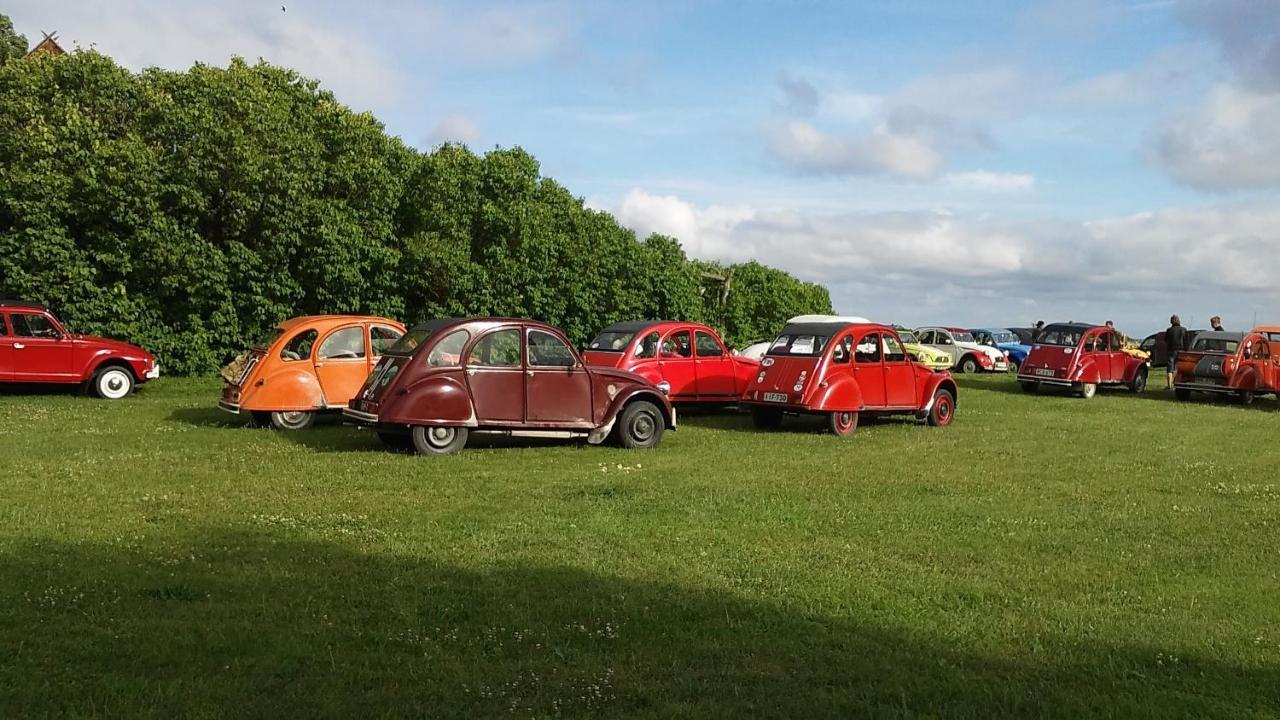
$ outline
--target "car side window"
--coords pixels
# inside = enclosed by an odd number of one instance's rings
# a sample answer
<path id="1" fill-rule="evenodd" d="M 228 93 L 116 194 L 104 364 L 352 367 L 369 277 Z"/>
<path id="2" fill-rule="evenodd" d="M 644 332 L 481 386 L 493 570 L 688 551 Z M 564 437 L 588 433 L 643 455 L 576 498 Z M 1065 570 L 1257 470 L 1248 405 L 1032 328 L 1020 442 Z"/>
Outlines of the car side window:
<path id="1" fill-rule="evenodd" d="M 401 333 L 393 328 L 376 325 L 370 326 L 370 347 L 374 356 L 379 356 L 383 354 L 393 346 L 401 338 Z"/>
<path id="2" fill-rule="evenodd" d="M 904 349 L 897 338 L 886 333 L 883 337 L 883 348 L 884 360 L 887 362 L 902 362 L 906 360 L 906 354 Z"/>
<path id="3" fill-rule="evenodd" d="M 533 329 L 528 332 L 528 359 L 530 367 L 571 367 L 575 365 L 575 358 L 571 348 L 557 337 L 544 331 Z"/>
<path id="4" fill-rule="evenodd" d="M 877 333 L 870 333 L 860 340 L 855 348 L 854 358 L 857 363 L 878 363 L 881 359 L 881 350 L 880 335 Z"/>
<path id="5" fill-rule="evenodd" d="M 952 337 L 949 334 L 939 331 L 935 333 L 937 340 L 937 344 L 944 345 L 950 345 L 954 344 Z"/>
<path id="6" fill-rule="evenodd" d="M 7 335 L 7 326 L 6 317 L 4 314 L 0 314 L 0 336 L 3 336 Z"/>
<path id="7" fill-rule="evenodd" d="M 1265 360 L 1270 358 L 1270 350 L 1268 342 L 1264 341 L 1258 341 L 1255 348 L 1255 354 L 1254 352 L 1255 359 Z"/>
<path id="8" fill-rule="evenodd" d="M 637 359 L 651 359 L 657 357 L 660 337 L 659 333 L 655 331 L 646 335 L 638 342 L 634 356 Z"/>
<path id="9" fill-rule="evenodd" d="M 917 334 L 918 343 L 927 345 L 934 344 L 934 337 L 932 331 L 925 331 Z"/>
<path id="10" fill-rule="evenodd" d="M 341 329 L 328 336 L 321 345 L 316 358 L 322 360 L 331 359 L 362 359 L 366 356 L 364 338 L 364 329 L 358 326 Z"/>
<path id="11" fill-rule="evenodd" d="M 281 351 L 280 356 L 282 360 L 288 362 L 304 360 L 310 358 L 313 348 L 318 337 L 318 332 L 314 329 L 307 329 L 294 336 Z"/>
<path id="12" fill-rule="evenodd" d="M 470 337 L 469 331 L 459 329 L 452 332 L 437 341 L 427 357 L 427 364 L 431 367 L 456 367 L 461 365 L 461 357 L 462 351 Z"/>
<path id="13" fill-rule="evenodd" d="M 696 338 L 696 355 L 699 357 L 721 357 L 724 353 L 718 341 L 709 334 L 702 331 L 697 331 L 695 336 Z"/>
<path id="14" fill-rule="evenodd" d="M 837 342 L 832 350 L 832 360 L 833 364 L 845 364 L 849 363 L 852 353 L 852 336 L 846 335 Z"/>
<path id="15" fill-rule="evenodd" d="M 492 332 L 482 337 L 473 347 L 469 355 L 467 364 L 492 367 L 519 367 L 521 363 L 520 354 L 520 329 L 512 328 Z"/>
<path id="16" fill-rule="evenodd" d="M 662 357 L 667 358 L 692 358 L 692 346 L 690 332 L 685 330 L 670 334 L 662 344 L 661 353 Z"/>
<path id="17" fill-rule="evenodd" d="M 13 324 L 14 336 L 36 338 L 58 338 L 60 334 L 49 319 L 44 314 L 30 313 L 15 313 L 10 315 L 10 319 Z"/>

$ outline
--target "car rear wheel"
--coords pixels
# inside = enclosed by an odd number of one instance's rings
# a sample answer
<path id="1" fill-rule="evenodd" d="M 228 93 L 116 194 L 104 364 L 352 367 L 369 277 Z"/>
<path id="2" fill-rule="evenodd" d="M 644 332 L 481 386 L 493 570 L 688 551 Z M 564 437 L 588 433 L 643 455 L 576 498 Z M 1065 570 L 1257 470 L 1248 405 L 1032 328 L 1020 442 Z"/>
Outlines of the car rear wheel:
<path id="1" fill-rule="evenodd" d="M 1139 369 L 1136 373 L 1134 379 L 1130 385 L 1130 390 L 1135 393 L 1141 393 L 1145 391 L 1147 385 L 1148 375 L 1147 371 L 1144 369 Z"/>
<path id="2" fill-rule="evenodd" d="M 933 426 L 940 427 L 949 425 L 953 420 L 955 408 L 955 399 L 951 392 L 940 388 L 935 393 L 933 403 L 928 416 L 928 423 Z"/>
<path id="3" fill-rule="evenodd" d="M 1012 358 L 1010 358 L 1008 362 L 1009 370 L 1012 373 L 1016 375 L 1019 369 L 1020 362 Z"/>
<path id="4" fill-rule="evenodd" d="M 1028 381 L 1024 380 L 1019 382 L 1020 387 L 1024 392 L 1032 394 L 1038 393 L 1040 388 L 1040 383 L 1037 381 Z"/>
<path id="5" fill-rule="evenodd" d="M 1093 398 L 1097 390 L 1097 383 L 1083 383 L 1080 388 L 1079 393 L 1081 398 L 1088 399 Z"/>
<path id="6" fill-rule="evenodd" d="M 126 369 L 116 366 L 109 366 L 98 369 L 91 382 L 91 386 L 94 392 L 99 398 L 111 400 L 121 399 L 129 395 L 133 388 L 134 382 L 132 374 Z"/>
<path id="7" fill-rule="evenodd" d="M 857 427 L 858 417 L 858 413 L 850 411 L 838 411 L 829 414 L 828 424 L 831 432 L 838 437 L 846 437 L 852 434 Z"/>
<path id="8" fill-rule="evenodd" d="M 629 449 L 649 449 L 659 444 L 665 429 L 665 424 L 661 412 L 657 406 L 648 401 L 638 400 L 626 406 L 622 412 L 618 422 L 618 438 L 622 446 Z"/>
<path id="9" fill-rule="evenodd" d="M 757 407 L 752 409 L 752 421 L 754 426 L 759 429 L 772 430 L 776 430 L 781 426 L 783 417 L 782 411 L 775 408 L 769 408 Z"/>
<path id="10" fill-rule="evenodd" d="M 972 356 L 967 356 L 960 361 L 959 370 L 961 373 L 970 374 L 978 371 L 978 361 Z"/>
<path id="11" fill-rule="evenodd" d="M 409 450 L 413 448 L 412 440 L 409 434 L 383 431 L 377 431 L 377 436 L 384 446 L 393 450 Z"/>
<path id="12" fill-rule="evenodd" d="M 270 421 L 273 427 L 279 430 L 285 430 L 292 431 L 305 429 L 311 426 L 315 419 L 315 413 L 311 411 L 285 411 L 283 412 L 271 412 L 270 417 Z"/>
<path id="13" fill-rule="evenodd" d="M 452 426 L 414 426 L 410 433 L 410 444 L 417 453 L 427 455 L 445 455 L 457 452 L 465 447 L 468 437 L 468 428 Z"/>

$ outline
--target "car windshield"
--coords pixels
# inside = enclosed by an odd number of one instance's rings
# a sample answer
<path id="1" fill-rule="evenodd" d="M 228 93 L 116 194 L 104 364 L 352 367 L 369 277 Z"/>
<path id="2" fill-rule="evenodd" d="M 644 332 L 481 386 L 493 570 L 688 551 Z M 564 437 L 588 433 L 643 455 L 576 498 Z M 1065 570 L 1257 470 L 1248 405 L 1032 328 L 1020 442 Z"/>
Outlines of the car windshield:
<path id="1" fill-rule="evenodd" d="M 1085 328 L 1066 326 L 1058 326 L 1052 325 L 1045 328 L 1037 340 L 1037 344 L 1074 347 L 1078 345 L 1081 341 Z"/>
<path id="2" fill-rule="evenodd" d="M 970 333 L 966 332 L 952 332 L 953 338 L 956 342 L 964 342 L 971 343 L 975 342 L 974 336 Z"/>
<path id="3" fill-rule="evenodd" d="M 992 333 L 996 343 L 1001 344 L 1009 343 L 1014 344 L 1019 343 L 1018 337 L 1011 332 L 1004 331 L 1002 332 L 996 332 Z"/>
<path id="4" fill-rule="evenodd" d="M 808 333 L 809 334 L 788 334 L 780 335 L 771 345 L 767 354 L 771 355 L 794 356 L 816 356 L 821 354 L 831 336 Z"/>
<path id="5" fill-rule="evenodd" d="M 1223 338 L 1206 338 L 1202 337 L 1196 339 L 1193 346 L 1193 350 L 1204 352 L 1209 352 L 1233 354 L 1236 352 L 1239 346 L 1239 341 L 1233 339 Z"/>
<path id="6" fill-rule="evenodd" d="M 592 351 L 611 352 L 625 352 L 630 342 L 636 334 L 635 332 L 604 331 L 595 337 L 588 345 L 588 349 Z"/>
<path id="7" fill-rule="evenodd" d="M 910 344 L 917 344 L 918 341 L 913 333 L 909 331 L 899 331 L 898 334 L 903 343 Z"/>

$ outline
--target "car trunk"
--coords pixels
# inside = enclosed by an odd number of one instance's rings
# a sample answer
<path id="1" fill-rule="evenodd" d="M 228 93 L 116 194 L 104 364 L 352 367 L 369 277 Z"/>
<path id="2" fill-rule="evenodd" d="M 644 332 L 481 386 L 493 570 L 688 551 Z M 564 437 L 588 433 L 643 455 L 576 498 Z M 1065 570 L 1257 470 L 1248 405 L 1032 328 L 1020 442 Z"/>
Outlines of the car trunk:
<path id="1" fill-rule="evenodd" d="M 626 356 L 626 352 L 615 352 L 590 350 L 583 353 L 583 357 L 586 364 L 591 366 L 606 367 L 620 367 L 623 361 Z"/>
<path id="2" fill-rule="evenodd" d="M 803 398 L 814 378 L 816 367 L 820 358 L 809 357 L 766 356 L 761 365 L 764 376 L 763 382 L 750 382 L 748 388 L 759 393 L 756 400 L 792 404 L 803 404 Z M 802 384 L 799 391 L 795 389 L 798 384 Z"/>
<path id="3" fill-rule="evenodd" d="M 370 373 L 364 384 L 354 397 L 351 406 L 363 412 L 376 413 L 382 398 L 393 384 L 395 379 L 410 361 L 412 356 L 392 355 L 384 355 Z"/>
<path id="4" fill-rule="evenodd" d="M 1235 359 L 1234 355 L 1225 352 L 1209 351 L 1183 351 L 1178 354 L 1177 365 L 1177 372 L 1194 383 L 1227 385 L 1234 369 Z"/>
<path id="5" fill-rule="evenodd" d="M 1078 353 L 1078 346 L 1042 345 L 1034 345 L 1026 359 L 1020 367 L 1019 374 L 1047 379 L 1068 380 L 1070 371 Z"/>

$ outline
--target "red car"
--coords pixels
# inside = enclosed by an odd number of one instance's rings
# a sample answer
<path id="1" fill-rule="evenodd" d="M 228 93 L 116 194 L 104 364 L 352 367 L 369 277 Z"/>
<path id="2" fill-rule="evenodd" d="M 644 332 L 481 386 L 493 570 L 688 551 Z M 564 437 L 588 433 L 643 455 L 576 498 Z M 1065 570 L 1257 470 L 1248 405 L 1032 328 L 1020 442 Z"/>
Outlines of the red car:
<path id="1" fill-rule="evenodd" d="M 1144 391 L 1148 379 L 1149 365 L 1147 361 L 1133 356 L 1125 351 L 1122 335 L 1108 327 L 1076 323 L 1060 323 L 1046 326 L 1037 339 L 1026 359 L 1019 367 L 1017 376 L 1023 391 L 1035 393 L 1044 385 L 1068 388 L 1083 398 L 1093 398 L 1099 386 L 1125 386 L 1135 393 Z"/>
<path id="2" fill-rule="evenodd" d="M 1183 351 L 1177 356 L 1174 380 L 1175 396 L 1180 400 L 1188 400 L 1194 392 L 1232 395 L 1247 405 L 1259 394 L 1277 393 L 1280 388 L 1280 356 L 1273 355 L 1271 342 L 1261 333 L 1202 331 L 1195 339 L 1190 350 Z"/>
<path id="3" fill-rule="evenodd" d="M 152 355 L 139 347 L 119 341 L 68 332 L 49 309 L 37 304 L 17 301 L 0 301 L 0 382 L 33 383 L 81 384 L 103 399 L 120 399 L 125 397 L 137 386 L 159 376 L 159 367 Z"/>
<path id="4" fill-rule="evenodd" d="M 755 426 L 770 429 L 779 427 L 784 414 L 817 414 L 826 416 L 831 432 L 842 437 L 854 432 L 860 414 L 907 414 L 927 419 L 930 425 L 945 426 L 953 420 L 957 396 L 957 386 L 947 371 L 936 372 L 914 362 L 893 328 L 877 323 L 818 322 L 787 324 L 761 360 L 761 368 L 740 401 L 751 409 Z"/>
<path id="5" fill-rule="evenodd" d="M 375 429 L 387 446 L 410 447 L 423 454 L 447 454 L 463 449 L 470 433 L 491 433 L 523 437 L 582 438 L 595 445 L 612 436 L 627 448 L 650 448 L 660 443 L 664 430 L 676 428 L 675 412 L 661 391 L 642 377 L 624 370 L 585 366 L 560 330 L 533 320 L 498 318 L 438 319 L 410 329 L 383 357 L 343 414 L 350 422 Z"/>
<path id="6" fill-rule="evenodd" d="M 664 321 L 633 321 L 614 324 L 604 329 L 590 343 L 582 358 L 591 366 L 621 368 L 638 374 L 664 391 L 673 403 L 735 403 L 759 370 L 759 361 L 732 355 L 717 334 L 707 326 L 695 323 Z"/>

